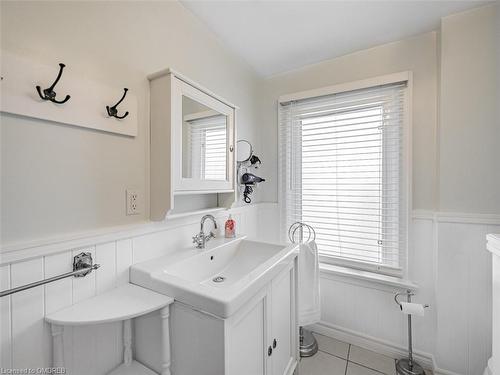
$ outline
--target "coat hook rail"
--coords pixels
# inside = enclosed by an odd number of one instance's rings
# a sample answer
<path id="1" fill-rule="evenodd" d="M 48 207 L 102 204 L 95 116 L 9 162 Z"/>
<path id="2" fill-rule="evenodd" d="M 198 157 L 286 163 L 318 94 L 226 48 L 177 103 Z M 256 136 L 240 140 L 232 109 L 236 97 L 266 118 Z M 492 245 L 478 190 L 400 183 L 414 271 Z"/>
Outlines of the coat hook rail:
<path id="1" fill-rule="evenodd" d="M 92 257 L 90 253 L 80 253 L 74 257 L 73 267 L 73 271 L 35 282 L 0 292 L 0 297 L 8 296 L 9 295 L 29 289 L 52 282 L 65 278 L 73 276 L 76 277 L 83 277 L 100 267 L 100 264 L 92 264 Z"/>
<path id="2" fill-rule="evenodd" d="M 129 88 L 124 88 L 124 92 L 122 97 L 121 98 L 116 104 L 111 107 L 107 106 L 106 107 L 107 112 L 110 117 L 114 117 L 120 119 L 122 119 L 128 116 L 129 112 L 127 110 L 124 115 L 120 116 L 118 116 L 118 112 L 117 107 L 124 99 L 127 93 L 128 89 Z"/>
<path id="3" fill-rule="evenodd" d="M 60 67 L 59 72 L 56 79 L 50 87 L 43 90 L 43 93 L 40 86 L 36 86 L 37 91 L 39 95 L 42 100 L 48 100 L 54 103 L 58 104 L 62 104 L 66 102 L 70 99 L 70 95 L 66 95 L 65 99 L 61 100 L 62 101 L 56 100 L 56 93 L 54 89 L 61 77 L 65 64 L 61 63 L 59 65 Z"/>

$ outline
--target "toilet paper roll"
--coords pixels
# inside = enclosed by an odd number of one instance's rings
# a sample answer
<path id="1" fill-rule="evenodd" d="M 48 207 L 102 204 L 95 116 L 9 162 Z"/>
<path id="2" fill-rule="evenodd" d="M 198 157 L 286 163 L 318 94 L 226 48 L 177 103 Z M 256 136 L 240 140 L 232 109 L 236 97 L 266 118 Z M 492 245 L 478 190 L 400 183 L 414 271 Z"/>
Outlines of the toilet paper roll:
<path id="1" fill-rule="evenodd" d="M 421 304 L 411 303 L 405 302 L 401 302 L 401 309 L 404 314 L 420 316 L 424 316 L 424 306 Z"/>

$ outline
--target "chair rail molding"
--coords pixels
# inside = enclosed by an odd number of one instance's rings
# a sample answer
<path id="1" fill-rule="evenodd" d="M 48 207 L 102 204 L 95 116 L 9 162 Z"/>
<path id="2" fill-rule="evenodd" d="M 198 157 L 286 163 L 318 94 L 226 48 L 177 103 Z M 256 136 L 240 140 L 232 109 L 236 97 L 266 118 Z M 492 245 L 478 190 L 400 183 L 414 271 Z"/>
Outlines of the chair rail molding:
<path id="1" fill-rule="evenodd" d="M 132 238 L 178 228 L 199 223 L 199 212 L 194 212 L 179 217 L 159 222 L 146 221 L 136 224 L 110 227 L 87 231 L 68 233 L 63 235 L 33 240 L 2 245 L 0 251 L 0 266 L 2 265 L 19 262 L 52 254 L 63 252 L 72 249 L 86 247 L 119 240 Z M 213 209 L 215 210 L 203 212 L 205 213 L 211 212 L 219 218 L 223 218 L 227 213 L 236 214 L 242 214 L 256 210 L 267 208 L 268 203 L 256 203 L 251 205 L 234 207 L 228 210 Z"/>

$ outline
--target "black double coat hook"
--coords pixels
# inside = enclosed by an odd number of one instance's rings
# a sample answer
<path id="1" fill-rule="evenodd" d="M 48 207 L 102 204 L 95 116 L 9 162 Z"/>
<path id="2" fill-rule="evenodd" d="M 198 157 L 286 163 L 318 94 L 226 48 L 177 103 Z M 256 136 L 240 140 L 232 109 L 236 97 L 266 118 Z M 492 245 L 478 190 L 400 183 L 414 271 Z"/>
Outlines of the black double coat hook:
<path id="1" fill-rule="evenodd" d="M 118 116 L 118 112 L 117 107 L 124 99 L 127 93 L 128 89 L 129 88 L 124 88 L 124 92 L 122 98 L 114 105 L 112 107 L 106 106 L 107 112 L 110 117 L 114 117 L 120 119 L 122 119 L 128 116 L 129 112 L 127 110 L 124 115 L 120 116 Z"/>
<path id="2" fill-rule="evenodd" d="M 70 95 L 66 95 L 65 99 L 61 101 L 57 100 L 56 99 L 56 92 L 53 90 L 60 79 L 62 75 L 63 70 L 65 66 L 65 64 L 61 63 L 59 63 L 60 69 L 56 79 L 52 85 L 48 88 L 44 89 L 42 93 L 42 91 L 40 86 L 36 86 L 37 91 L 39 95 L 42 100 L 48 100 L 54 103 L 58 104 L 62 104 L 66 102 L 70 99 Z"/>

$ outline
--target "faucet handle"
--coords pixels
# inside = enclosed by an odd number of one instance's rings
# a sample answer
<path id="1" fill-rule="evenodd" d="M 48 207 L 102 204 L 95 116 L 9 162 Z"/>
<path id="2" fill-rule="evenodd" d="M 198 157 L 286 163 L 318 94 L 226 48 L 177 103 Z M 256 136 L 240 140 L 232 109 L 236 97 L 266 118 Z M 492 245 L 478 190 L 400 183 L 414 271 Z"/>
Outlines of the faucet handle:
<path id="1" fill-rule="evenodd" d="M 208 235 L 205 236 L 205 240 L 206 242 L 210 240 L 211 238 L 215 238 L 216 237 L 214 233 L 211 230 Z"/>

